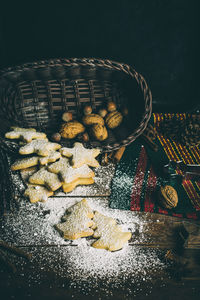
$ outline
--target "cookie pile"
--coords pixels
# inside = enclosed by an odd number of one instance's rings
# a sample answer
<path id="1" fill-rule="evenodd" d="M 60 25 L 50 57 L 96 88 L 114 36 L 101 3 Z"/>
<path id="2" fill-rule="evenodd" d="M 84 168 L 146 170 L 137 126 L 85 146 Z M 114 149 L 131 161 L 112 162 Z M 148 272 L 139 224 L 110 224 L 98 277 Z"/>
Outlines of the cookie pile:
<path id="1" fill-rule="evenodd" d="M 90 167 L 99 167 L 99 162 L 95 159 L 101 151 L 98 149 L 85 149 L 81 143 L 75 143 L 73 148 L 61 148 L 61 145 L 57 143 L 49 142 L 45 133 L 36 132 L 36 130 L 32 128 L 27 129 L 25 128 L 12 127 L 12 131 L 6 133 L 5 137 L 11 139 L 17 139 L 22 140 L 25 144 L 19 148 L 19 154 L 26 156 L 14 162 L 10 169 L 13 171 L 20 170 L 22 177 L 27 182 L 27 188 L 25 191 L 25 195 L 29 198 L 32 203 L 39 201 L 46 201 L 48 197 L 52 196 L 56 190 L 58 190 L 61 186 L 65 193 L 71 192 L 77 185 L 86 185 L 93 184 L 95 175 L 93 171 Z"/>
<path id="2" fill-rule="evenodd" d="M 122 249 L 125 244 L 130 240 L 131 236 L 131 232 L 123 232 L 121 226 L 116 223 L 116 220 L 111 217 L 106 216 L 102 214 L 97 211 L 93 212 L 93 211 L 88 204 L 87 200 L 85 198 L 79 202 L 68 209 L 65 216 L 62 218 L 63 222 L 56 225 L 56 229 L 60 232 L 64 239 L 74 240 L 83 237 L 92 237 L 96 239 L 91 246 L 95 248 L 101 249 L 105 249 L 111 251 L 116 251 Z"/>

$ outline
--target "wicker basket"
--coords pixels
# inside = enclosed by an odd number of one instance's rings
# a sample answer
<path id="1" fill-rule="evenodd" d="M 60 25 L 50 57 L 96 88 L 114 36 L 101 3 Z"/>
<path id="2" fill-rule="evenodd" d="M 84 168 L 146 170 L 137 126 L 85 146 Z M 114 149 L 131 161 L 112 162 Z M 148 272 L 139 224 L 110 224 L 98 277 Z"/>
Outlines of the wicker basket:
<path id="1" fill-rule="evenodd" d="M 61 123 L 61 116 L 64 111 L 69 111 L 73 113 L 73 117 L 77 119 L 81 119 L 83 112 L 83 107 L 88 104 L 92 106 L 94 113 L 101 107 L 105 107 L 107 101 L 115 101 L 119 110 L 126 106 L 128 109 L 129 113 L 122 125 L 115 130 L 109 131 L 109 135 L 108 139 L 101 143 L 95 141 L 91 141 L 85 146 L 92 147 L 96 146 L 101 147 L 102 151 L 111 151 L 127 145 L 134 141 L 145 129 L 150 118 L 152 110 L 152 99 L 151 92 L 146 83 L 145 79 L 131 67 L 125 64 L 108 60 L 89 58 L 74 58 L 70 59 L 55 59 L 25 64 L 15 67 L 0 71 L 0 112 L 2 128 L 6 131 L 8 125 L 16 125 L 26 127 L 34 127 L 41 131 L 47 131 L 49 134 L 58 130 Z M 74 141 L 63 141 L 64 145 L 72 144 Z"/>

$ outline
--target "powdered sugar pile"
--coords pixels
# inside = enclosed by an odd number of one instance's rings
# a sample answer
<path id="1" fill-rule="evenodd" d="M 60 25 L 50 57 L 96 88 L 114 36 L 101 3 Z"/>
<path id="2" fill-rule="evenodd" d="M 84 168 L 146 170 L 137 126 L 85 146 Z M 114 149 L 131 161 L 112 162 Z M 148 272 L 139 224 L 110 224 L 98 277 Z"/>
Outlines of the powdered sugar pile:
<path id="1" fill-rule="evenodd" d="M 160 273 L 164 269 L 164 265 L 158 257 L 158 252 L 151 249 L 143 249 L 135 246 L 127 246 L 121 250 L 116 252 L 109 252 L 105 250 L 95 249 L 90 246 L 91 241 L 84 238 L 73 243 L 74 246 L 68 246 L 52 247 L 48 249 L 40 248 L 32 251 L 34 258 L 40 266 L 48 266 L 49 271 L 53 271 L 59 277 L 63 278 L 62 282 L 64 287 L 69 287 L 75 292 L 79 292 L 91 295 L 91 293 L 95 294 L 95 290 L 109 294 L 117 290 L 124 290 L 127 295 L 134 295 L 144 282 L 150 290 L 151 285 L 151 281 L 154 277 L 156 273 Z M 32 280 L 37 281 L 36 275 L 30 274 Z"/>
<path id="2" fill-rule="evenodd" d="M 24 200 L 22 200 L 20 210 L 13 219 L 13 215 L 8 215 L 1 223 L 1 235 L 4 240 L 14 243 L 17 245 L 55 245 L 59 244 L 64 245 L 70 242 L 64 240 L 54 228 L 54 225 L 60 222 L 61 218 L 69 207 L 73 205 L 82 199 L 74 197 L 70 198 L 64 197 L 59 197 L 57 198 L 50 198 L 44 203 L 31 204 Z M 142 233 L 145 222 L 138 217 L 132 215 L 134 214 L 130 211 L 113 210 L 108 208 L 108 198 L 91 198 L 87 198 L 89 204 L 92 209 L 101 212 L 101 213 L 114 218 L 118 220 L 118 223 L 123 225 L 123 230 L 129 230 L 134 233 L 136 230 L 140 232 L 142 239 L 143 237 Z"/>
<path id="3" fill-rule="evenodd" d="M 26 200 L 21 199 L 20 209 L 15 216 L 11 215 L 1 220 L 0 229 L 1 238 L 16 245 L 24 246 L 28 246 L 33 255 L 33 262 L 37 264 L 38 268 L 46 268 L 54 273 L 57 277 L 63 278 L 63 287 L 69 287 L 75 291 L 91 295 L 96 290 L 100 290 L 104 293 L 104 297 L 117 289 L 125 289 L 124 295 L 132 295 L 140 290 L 141 282 L 150 282 L 153 275 L 157 272 L 162 272 L 165 267 L 162 261 L 160 260 L 158 251 L 151 249 L 144 249 L 140 247 L 131 245 L 134 242 L 144 242 L 146 238 L 144 234 L 144 227 L 147 223 L 145 219 L 133 212 L 124 210 L 110 209 L 108 205 L 109 197 L 102 198 L 89 196 L 87 199 L 88 203 L 93 210 L 116 219 L 118 223 L 122 225 L 124 231 L 128 230 L 132 232 L 133 238 L 122 250 L 115 252 L 92 248 L 91 243 L 95 240 L 90 238 L 84 238 L 73 241 L 65 241 L 54 227 L 61 219 L 67 209 L 82 199 L 82 197 L 75 197 L 79 190 L 79 195 L 91 195 L 95 196 L 100 190 L 101 185 L 109 193 L 110 174 L 108 169 L 99 168 L 96 179 L 96 189 L 90 189 L 88 194 L 88 187 L 82 187 L 78 188 L 67 197 L 50 198 L 44 203 L 31 204 Z M 28 281 L 39 283 L 40 279 L 36 268 L 28 276 Z M 42 247 L 45 245 L 49 247 Z"/>

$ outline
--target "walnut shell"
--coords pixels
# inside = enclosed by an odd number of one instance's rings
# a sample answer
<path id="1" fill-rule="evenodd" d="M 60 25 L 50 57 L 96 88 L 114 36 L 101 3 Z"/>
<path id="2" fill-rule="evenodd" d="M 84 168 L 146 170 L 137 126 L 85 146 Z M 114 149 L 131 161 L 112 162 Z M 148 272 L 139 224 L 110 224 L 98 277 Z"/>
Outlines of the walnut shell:
<path id="1" fill-rule="evenodd" d="M 109 128 L 113 129 L 117 127 L 121 124 L 123 117 L 121 113 L 117 111 L 113 111 L 111 112 L 106 116 L 105 120 L 106 124 Z"/>
<path id="2" fill-rule="evenodd" d="M 108 136 L 108 133 L 106 127 L 103 125 L 98 124 L 94 124 L 91 128 L 91 132 L 94 137 L 98 140 L 101 141 L 105 140 Z"/>
<path id="3" fill-rule="evenodd" d="M 159 195 L 159 199 L 160 203 L 164 208 L 171 209 L 176 207 L 178 203 L 178 196 L 176 191 L 173 187 L 169 185 L 165 185 L 160 187 Z"/>
<path id="4" fill-rule="evenodd" d="M 88 114 L 90 115 L 85 115 L 82 120 L 83 120 L 84 125 L 91 126 L 89 125 L 97 124 L 104 125 L 104 120 L 100 115 L 96 114 Z"/>
<path id="5" fill-rule="evenodd" d="M 79 134 L 85 131 L 85 128 L 80 122 L 76 121 L 71 121 L 66 123 L 65 123 L 61 126 L 60 133 L 62 137 L 68 139 L 72 139 L 76 137 Z"/>

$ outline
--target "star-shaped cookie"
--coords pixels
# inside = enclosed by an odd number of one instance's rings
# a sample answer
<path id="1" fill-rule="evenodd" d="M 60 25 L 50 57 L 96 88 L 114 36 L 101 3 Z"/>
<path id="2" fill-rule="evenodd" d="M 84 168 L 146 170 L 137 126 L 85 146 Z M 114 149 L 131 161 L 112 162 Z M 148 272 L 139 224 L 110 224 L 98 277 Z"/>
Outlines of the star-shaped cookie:
<path id="1" fill-rule="evenodd" d="M 25 169 L 30 167 L 35 166 L 39 164 L 41 165 L 45 165 L 48 163 L 54 162 L 61 157 L 61 153 L 57 151 L 50 151 L 48 156 L 42 157 L 37 156 L 27 157 L 20 159 L 17 160 L 12 164 L 11 169 L 12 170 L 14 171 L 19 170 Z"/>
<path id="2" fill-rule="evenodd" d="M 69 183 L 79 178 L 90 178 L 95 176 L 94 172 L 87 166 L 89 165 L 82 165 L 82 166 L 78 168 L 74 168 L 71 166 L 70 166 L 68 158 L 62 157 L 61 156 L 60 160 L 48 166 L 48 169 L 49 171 L 59 175 L 60 176 L 62 181 L 66 183 Z"/>
<path id="3" fill-rule="evenodd" d="M 6 138 L 13 139 L 21 139 L 27 142 L 28 143 L 32 141 L 34 139 L 44 139 L 46 138 L 46 134 L 41 132 L 37 132 L 34 128 L 27 128 L 11 127 L 12 131 L 6 133 L 5 136 Z"/>
<path id="4" fill-rule="evenodd" d="M 92 185 L 94 182 L 94 178 L 92 177 L 88 178 L 78 178 L 75 180 L 68 183 L 64 183 L 62 186 L 63 192 L 68 193 L 72 191 L 79 185 Z"/>
<path id="5" fill-rule="evenodd" d="M 42 168 L 31 176 L 30 175 L 29 182 L 29 183 L 34 184 L 45 185 L 49 190 L 54 191 L 61 187 L 62 186 L 62 182 L 61 182 L 56 174 L 50 172 L 43 167 L 44 168 Z"/>
<path id="6" fill-rule="evenodd" d="M 36 153 L 41 156 L 46 156 L 50 155 L 50 151 L 55 150 L 57 150 L 61 148 L 61 145 L 59 144 L 50 142 L 46 140 L 38 139 L 39 140 L 34 140 L 24 146 L 23 146 L 19 149 L 19 153 L 23 155 L 29 154 Z"/>
<path id="7" fill-rule="evenodd" d="M 71 161 L 73 168 L 77 168 L 82 166 L 82 165 L 86 164 L 92 167 L 99 167 L 99 163 L 98 162 L 95 158 L 96 157 L 99 155 L 100 151 L 99 149 L 88 149 L 83 146 L 83 144 L 76 142 L 78 143 L 75 143 L 73 148 L 67 148 L 65 147 L 60 149 L 61 154 L 72 159 Z"/>

